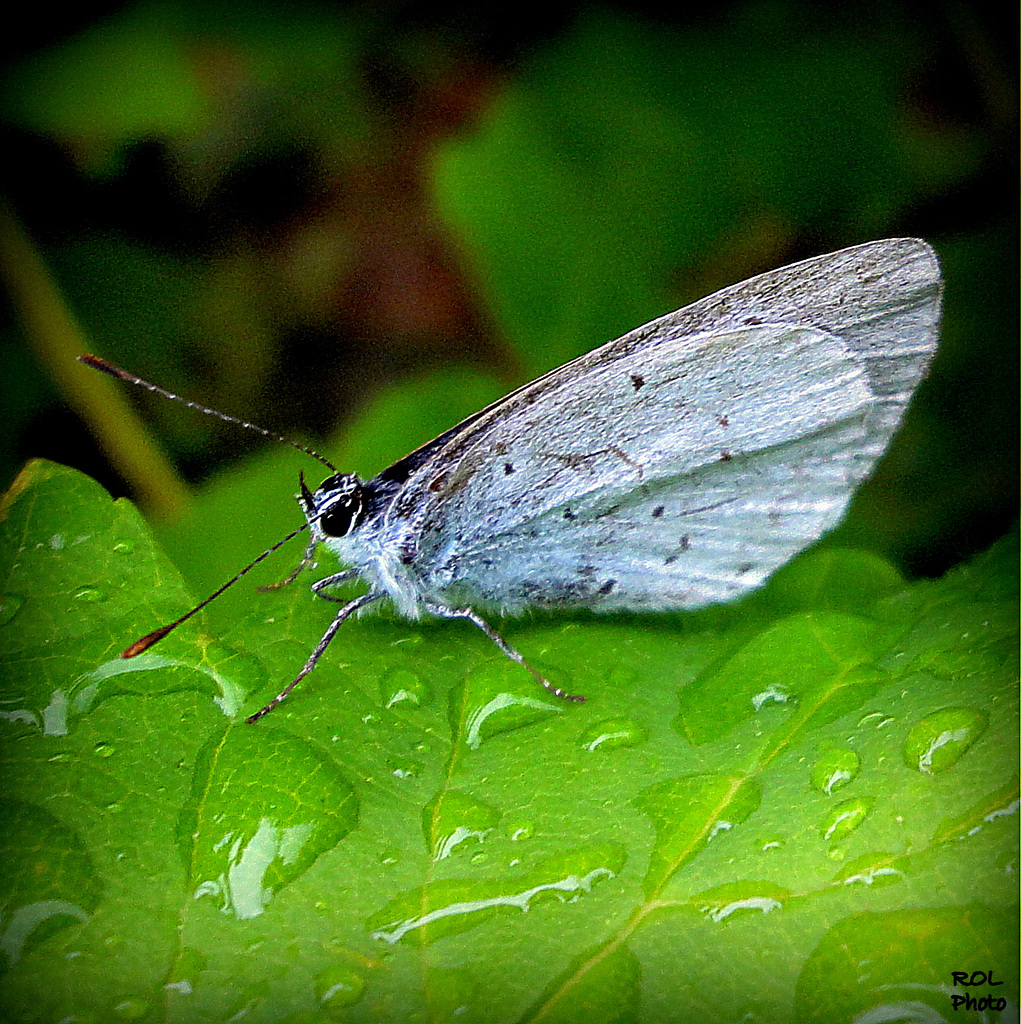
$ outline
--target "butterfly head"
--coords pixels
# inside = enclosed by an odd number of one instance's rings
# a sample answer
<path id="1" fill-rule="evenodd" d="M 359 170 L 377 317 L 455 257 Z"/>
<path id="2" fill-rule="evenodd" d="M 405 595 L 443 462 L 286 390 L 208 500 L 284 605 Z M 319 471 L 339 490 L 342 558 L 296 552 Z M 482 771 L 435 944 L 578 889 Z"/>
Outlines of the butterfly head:
<path id="1" fill-rule="evenodd" d="M 336 474 L 326 479 L 313 493 L 306 484 L 303 475 L 300 476 L 300 499 L 311 527 L 326 540 L 344 537 L 356 530 L 364 517 L 366 502 L 366 491 L 361 481 L 355 474 Z"/>

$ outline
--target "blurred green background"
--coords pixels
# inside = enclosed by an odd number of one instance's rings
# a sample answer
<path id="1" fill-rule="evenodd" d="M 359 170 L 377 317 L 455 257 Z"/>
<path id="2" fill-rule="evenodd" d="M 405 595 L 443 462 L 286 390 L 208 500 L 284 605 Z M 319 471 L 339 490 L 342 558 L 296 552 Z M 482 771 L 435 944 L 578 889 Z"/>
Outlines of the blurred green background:
<path id="1" fill-rule="evenodd" d="M 86 348 L 170 389 L 321 448 L 344 468 L 370 474 L 513 385 L 716 288 L 794 260 L 882 236 L 919 235 L 937 246 L 947 279 L 943 348 L 901 439 L 844 527 L 847 539 L 895 558 L 910 574 L 937 575 L 1002 535 L 1017 513 L 1017 12 L 984 5 L 869 2 L 834 5 L 746 0 L 704 7 L 550 4 L 531 15 L 452 4 L 209 4 L 166 2 L 27 12 L 25 25 L 7 39 L 0 96 L 5 297 L 0 325 L 4 487 L 32 455 L 83 468 L 115 493 L 138 500 L 197 589 L 206 589 L 301 520 L 291 500 L 299 467 L 316 477 L 316 467 L 295 452 L 92 373 L 72 361 Z"/>

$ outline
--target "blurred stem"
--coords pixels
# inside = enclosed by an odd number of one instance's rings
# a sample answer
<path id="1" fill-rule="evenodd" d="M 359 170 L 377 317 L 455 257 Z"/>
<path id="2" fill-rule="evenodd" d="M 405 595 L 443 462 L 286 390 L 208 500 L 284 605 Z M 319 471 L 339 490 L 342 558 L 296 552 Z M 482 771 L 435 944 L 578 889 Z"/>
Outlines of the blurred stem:
<path id="1" fill-rule="evenodd" d="M 164 518 L 179 516 L 190 500 L 188 490 L 116 383 L 76 361 L 76 355 L 90 351 L 87 339 L 40 256 L 10 207 L 0 200 L 0 274 L 6 282 L 25 333 L 40 363 L 46 368 L 68 403 L 89 427 L 109 460 L 129 484 L 137 501 L 146 514 Z"/>

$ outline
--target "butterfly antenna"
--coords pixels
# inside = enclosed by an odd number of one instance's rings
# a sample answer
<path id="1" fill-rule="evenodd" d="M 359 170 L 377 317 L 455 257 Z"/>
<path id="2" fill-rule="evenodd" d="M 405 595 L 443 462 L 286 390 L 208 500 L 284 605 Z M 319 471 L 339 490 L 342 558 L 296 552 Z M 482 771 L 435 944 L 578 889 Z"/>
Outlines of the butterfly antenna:
<path id="1" fill-rule="evenodd" d="M 214 600 L 261 562 L 308 527 L 310 523 L 306 522 L 273 545 L 241 570 L 209 596 L 178 619 L 149 633 L 132 643 L 120 656 L 125 659 L 133 658 L 147 650 Z"/>
<path id="2" fill-rule="evenodd" d="M 325 458 L 312 449 L 283 436 L 267 430 L 255 424 L 194 402 L 151 383 L 132 374 L 100 357 L 84 353 L 76 358 L 85 365 L 123 381 L 137 385 L 170 400 L 179 402 L 190 408 L 202 413 L 258 433 L 275 441 L 286 444 L 314 458 L 336 473 L 337 468 Z"/>

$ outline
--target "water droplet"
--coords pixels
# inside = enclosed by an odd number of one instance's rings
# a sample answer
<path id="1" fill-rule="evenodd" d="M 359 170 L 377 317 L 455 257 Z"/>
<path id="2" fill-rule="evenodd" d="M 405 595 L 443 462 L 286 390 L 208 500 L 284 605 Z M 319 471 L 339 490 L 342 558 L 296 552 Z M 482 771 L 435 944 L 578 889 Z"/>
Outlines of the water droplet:
<path id="1" fill-rule="evenodd" d="M 844 839 L 861 825 L 874 805 L 874 800 L 870 798 L 855 798 L 841 803 L 834 807 L 824 820 L 820 830 L 823 839 L 834 842 Z"/>
<path id="2" fill-rule="evenodd" d="M 194 947 L 183 947 L 171 968 L 165 988 L 181 995 L 191 995 L 195 990 L 199 978 L 207 965 L 207 958 L 200 950 Z"/>
<path id="3" fill-rule="evenodd" d="M 692 897 L 691 901 L 708 918 L 715 923 L 722 923 L 736 916 L 744 916 L 750 913 L 762 915 L 782 908 L 784 902 L 789 896 L 789 891 L 771 883 L 759 881 L 754 882 L 742 881 L 721 885 Z"/>
<path id="4" fill-rule="evenodd" d="M 769 703 L 784 704 L 788 703 L 791 699 L 790 694 L 782 688 L 778 686 L 772 686 L 751 696 L 751 702 L 756 712 L 761 711 L 764 706 Z"/>
<path id="5" fill-rule="evenodd" d="M 756 845 L 760 852 L 770 852 L 781 848 L 785 841 L 784 837 L 777 834 L 773 834 L 760 837 L 756 840 Z"/>
<path id="6" fill-rule="evenodd" d="M 49 545 L 52 550 L 59 551 L 63 549 L 65 545 L 65 537 L 61 534 L 58 533 L 51 536 L 49 540 Z"/>
<path id="7" fill-rule="evenodd" d="M 224 737 L 217 737 L 199 758 L 205 774 L 202 807 L 187 807 L 180 831 L 193 842 L 191 880 L 194 897 L 212 896 L 218 899 L 221 910 L 243 919 L 259 916 L 274 893 L 303 873 L 322 854 L 348 834 L 358 821 L 358 803 L 353 789 L 334 764 L 310 745 L 288 734 L 243 726 L 230 729 Z M 275 780 L 299 780 L 296 799 L 284 799 Z"/>
<path id="8" fill-rule="evenodd" d="M 107 596 L 106 592 L 101 589 L 96 587 L 85 586 L 77 589 L 73 595 L 73 599 L 78 602 L 87 604 L 98 603 L 106 600 Z"/>
<path id="9" fill-rule="evenodd" d="M 99 900 L 100 887 L 88 850 L 78 834 L 41 807 L 26 802 L 4 799 L 0 805 L 0 819 L 3 823 L 4 864 L 2 878 L 4 937 L 0 950 L 0 972 L 4 971 L 48 938 L 65 928 L 88 921 Z"/>
<path id="10" fill-rule="evenodd" d="M 421 774 L 422 769 L 422 765 L 418 762 L 408 757 L 402 756 L 393 756 L 387 759 L 387 768 L 391 775 L 400 780 L 414 778 Z"/>
<path id="11" fill-rule="evenodd" d="M 391 671 L 384 676 L 380 683 L 380 689 L 383 706 L 389 709 L 401 705 L 407 707 L 417 707 L 427 704 L 431 698 L 431 689 L 417 674 L 407 669 L 402 668 Z"/>
<path id="12" fill-rule="evenodd" d="M 115 753 L 115 749 L 112 745 L 105 741 L 98 741 L 94 747 L 94 751 L 99 757 L 107 758 L 111 756 Z"/>
<path id="13" fill-rule="evenodd" d="M 894 721 L 893 717 L 877 711 L 869 713 L 861 718 L 858 723 L 858 729 L 867 725 L 877 730 L 888 726 Z"/>
<path id="14" fill-rule="evenodd" d="M 113 1010 L 114 1014 L 121 1020 L 125 1020 L 130 1021 L 139 1020 L 146 1016 L 149 1012 L 150 1007 L 147 1001 L 136 998 L 128 998 L 114 1005 Z"/>
<path id="15" fill-rule="evenodd" d="M 393 845 L 389 845 L 379 854 L 379 863 L 387 867 L 395 865 L 400 862 L 400 848 Z"/>
<path id="16" fill-rule="evenodd" d="M 648 734 L 644 727 L 627 717 L 616 717 L 607 719 L 590 727 L 579 738 L 579 745 L 585 750 L 591 752 L 598 750 L 606 751 L 624 747 L 633 747 L 639 745 L 647 740 Z"/>
<path id="17" fill-rule="evenodd" d="M 364 979 L 354 971 L 342 966 L 333 966 L 317 974 L 315 978 L 315 987 L 317 1000 L 327 1017 L 334 1019 L 346 1019 L 345 1010 L 362 999 L 366 987 Z"/>
<path id="18" fill-rule="evenodd" d="M 952 707 L 943 709 L 927 716 L 913 726 L 904 741 L 903 752 L 905 763 L 910 767 L 927 774 L 937 774 L 954 766 L 986 729 L 988 721 L 984 714 L 974 709 L 963 707 Z"/>
<path id="19" fill-rule="evenodd" d="M 11 593 L 3 595 L 0 599 L 0 627 L 8 624 L 18 613 L 25 603 L 24 597 Z"/>
<path id="20" fill-rule="evenodd" d="M 833 884 L 852 885 L 864 885 L 874 888 L 880 888 L 902 881 L 905 873 L 897 866 L 896 858 L 891 854 L 883 852 L 870 852 L 851 861 L 842 867 L 833 880 Z"/>
<path id="21" fill-rule="evenodd" d="M 532 839 L 534 833 L 535 827 L 531 821 L 517 820 L 507 824 L 506 829 L 507 835 L 511 842 L 515 842 Z"/>
<path id="22" fill-rule="evenodd" d="M 367 928 L 374 939 L 392 944 L 404 941 L 418 945 L 426 945 L 441 937 L 465 932 L 489 920 L 497 913 L 515 909 L 522 912 L 533 910 L 545 898 L 555 897 L 564 902 L 575 902 L 601 881 L 617 876 L 627 858 L 623 848 L 615 843 L 603 846 L 573 850 L 548 858 L 526 874 L 504 879 L 484 878 L 446 879 L 426 884 L 398 895 L 367 920 Z"/>
<path id="23" fill-rule="evenodd" d="M 497 809 L 473 796 L 456 790 L 439 791 L 425 806 L 422 813 L 422 825 L 427 848 L 435 862 L 445 859 L 458 850 L 466 842 L 481 843 L 499 821 L 500 813 Z"/>
<path id="24" fill-rule="evenodd" d="M 847 748 L 834 748 L 823 753 L 811 770 L 810 783 L 817 791 L 830 795 L 855 779 L 861 768 L 861 760 L 857 753 Z"/>
<path id="25" fill-rule="evenodd" d="M 133 554 L 135 549 L 133 542 L 125 540 L 118 542 L 113 546 L 113 550 L 116 554 L 123 555 L 129 555 Z"/>
<path id="26" fill-rule="evenodd" d="M 522 679 L 519 668 L 511 663 L 498 663 L 485 665 L 470 674 L 463 685 L 454 688 L 451 692 L 449 704 L 450 719 L 461 740 L 471 749 L 478 749 L 484 741 L 493 736 L 524 727 L 551 715 L 563 713 L 565 702 L 543 697 L 530 679 Z"/>

